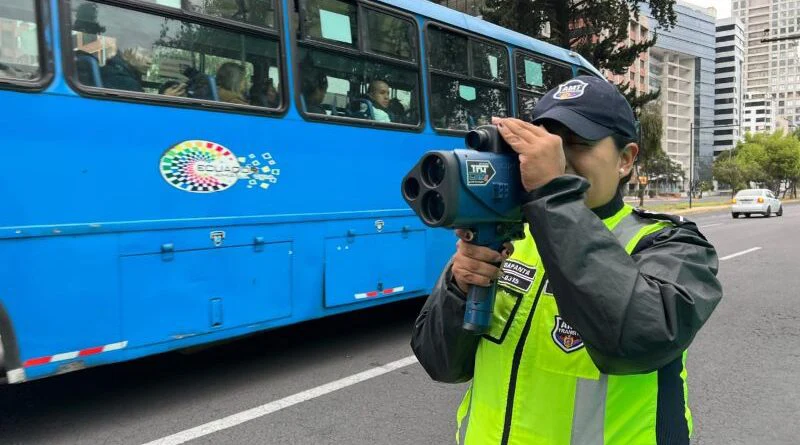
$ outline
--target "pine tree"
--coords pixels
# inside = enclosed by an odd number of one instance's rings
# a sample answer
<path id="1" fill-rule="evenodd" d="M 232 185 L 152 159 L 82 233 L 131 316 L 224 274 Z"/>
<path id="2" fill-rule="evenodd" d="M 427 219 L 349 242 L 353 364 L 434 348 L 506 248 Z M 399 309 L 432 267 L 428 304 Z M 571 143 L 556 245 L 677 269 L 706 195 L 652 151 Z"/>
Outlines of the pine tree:
<path id="1" fill-rule="evenodd" d="M 675 25 L 677 17 L 673 9 L 675 0 L 566 0 L 487 0 L 482 12 L 485 20 L 564 48 L 570 48 L 584 57 L 598 69 L 604 69 L 614 74 L 625 74 L 639 55 L 656 44 L 656 34 L 641 43 L 627 44 L 630 22 L 639 18 L 642 4 L 647 2 L 652 16 L 660 27 L 668 29 Z M 620 89 L 637 112 L 646 103 L 658 97 L 659 91 L 639 95 L 628 85 L 621 85 Z M 541 35 L 548 23 L 550 32 L 548 38 Z"/>

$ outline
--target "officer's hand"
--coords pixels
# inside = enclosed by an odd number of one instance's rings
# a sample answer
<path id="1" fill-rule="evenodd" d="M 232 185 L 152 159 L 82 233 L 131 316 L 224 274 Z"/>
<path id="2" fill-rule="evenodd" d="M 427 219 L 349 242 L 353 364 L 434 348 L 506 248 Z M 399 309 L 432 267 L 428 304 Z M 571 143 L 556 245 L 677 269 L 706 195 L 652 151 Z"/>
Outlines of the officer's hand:
<path id="1" fill-rule="evenodd" d="M 514 118 L 493 118 L 492 122 L 496 125 L 500 134 L 511 147 L 519 156 L 522 183 L 525 190 L 529 192 L 546 184 L 555 178 L 565 173 L 566 161 L 561 138 L 549 132 L 543 128 Z"/>
<path id="2" fill-rule="evenodd" d="M 455 232 L 460 239 L 457 243 L 457 251 L 453 257 L 452 272 L 459 289 L 466 294 L 470 285 L 475 285 L 487 287 L 500 275 L 499 265 L 513 253 L 513 245 L 509 242 L 504 244 L 504 252 L 498 252 L 486 247 L 477 246 L 468 242 L 471 238 L 471 232 L 459 229 Z"/>

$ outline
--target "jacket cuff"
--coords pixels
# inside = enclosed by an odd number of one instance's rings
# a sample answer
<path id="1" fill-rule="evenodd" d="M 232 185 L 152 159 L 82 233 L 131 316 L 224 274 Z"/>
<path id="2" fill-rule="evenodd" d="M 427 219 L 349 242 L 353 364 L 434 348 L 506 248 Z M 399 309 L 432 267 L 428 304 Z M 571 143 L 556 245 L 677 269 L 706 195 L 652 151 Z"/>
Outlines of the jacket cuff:
<path id="1" fill-rule="evenodd" d="M 459 287 L 452 273 L 452 264 L 447 269 L 445 273 L 445 278 L 446 288 L 448 292 L 454 295 L 459 299 L 463 301 L 466 301 L 467 296 Z"/>

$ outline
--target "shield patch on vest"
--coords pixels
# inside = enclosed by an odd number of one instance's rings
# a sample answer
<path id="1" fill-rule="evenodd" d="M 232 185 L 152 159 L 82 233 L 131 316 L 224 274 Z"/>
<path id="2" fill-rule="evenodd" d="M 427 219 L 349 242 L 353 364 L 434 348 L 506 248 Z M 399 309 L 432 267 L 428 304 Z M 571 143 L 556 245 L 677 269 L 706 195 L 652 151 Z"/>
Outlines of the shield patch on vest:
<path id="1" fill-rule="evenodd" d="M 552 332 L 552 337 L 557 346 L 567 353 L 573 352 L 583 347 L 584 344 L 580 334 L 559 316 L 555 316 L 555 323 Z"/>

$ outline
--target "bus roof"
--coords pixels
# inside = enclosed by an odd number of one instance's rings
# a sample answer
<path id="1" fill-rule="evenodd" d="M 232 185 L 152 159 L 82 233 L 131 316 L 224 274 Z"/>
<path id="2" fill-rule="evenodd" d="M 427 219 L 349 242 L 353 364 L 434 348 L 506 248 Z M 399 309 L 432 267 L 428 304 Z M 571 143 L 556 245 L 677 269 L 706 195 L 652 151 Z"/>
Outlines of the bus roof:
<path id="1" fill-rule="evenodd" d="M 580 55 L 574 52 L 575 56 L 570 55 L 572 51 L 547 43 L 469 15 L 454 10 L 430 1 L 412 0 L 378 0 L 378 1 L 461 29 L 474 32 L 525 49 L 531 50 L 545 56 L 579 65 L 603 78 L 601 73 Z"/>

